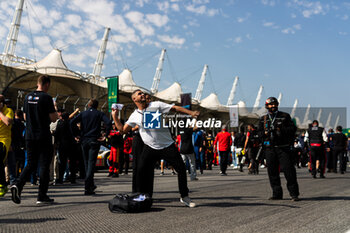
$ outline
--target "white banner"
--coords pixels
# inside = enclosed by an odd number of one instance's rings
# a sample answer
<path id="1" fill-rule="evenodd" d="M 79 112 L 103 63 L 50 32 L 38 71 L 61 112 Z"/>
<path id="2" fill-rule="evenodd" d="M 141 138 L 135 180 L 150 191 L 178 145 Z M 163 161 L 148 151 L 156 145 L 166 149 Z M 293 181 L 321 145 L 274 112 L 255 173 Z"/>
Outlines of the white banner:
<path id="1" fill-rule="evenodd" d="M 238 127 L 239 125 L 239 118 L 238 109 L 238 105 L 232 105 L 230 106 L 229 106 L 230 122 L 230 127 Z"/>

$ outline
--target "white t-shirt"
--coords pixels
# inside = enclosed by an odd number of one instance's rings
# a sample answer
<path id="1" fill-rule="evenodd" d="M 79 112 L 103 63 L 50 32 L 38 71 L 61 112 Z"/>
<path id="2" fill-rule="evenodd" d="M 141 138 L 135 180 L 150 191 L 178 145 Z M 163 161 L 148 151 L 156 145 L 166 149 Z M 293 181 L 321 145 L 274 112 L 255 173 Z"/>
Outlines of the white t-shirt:
<path id="1" fill-rule="evenodd" d="M 144 128 L 144 112 L 155 112 L 159 111 L 159 113 L 168 113 L 173 106 L 173 104 L 168 104 L 163 102 L 157 101 L 153 101 L 155 102 L 151 102 L 147 108 L 143 110 L 136 109 L 130 116 L 126 124 L 132 127 L 139 126 L 139 132 L 142 139 L 145 144 L 154 149 L 160 150 L 169 146 L 174 143 L 170 133 L 169 128 L 163 128 L 162 125 L 163 122 L 161 120 L 161 127 L 156 129 L 148 128 Z"/>

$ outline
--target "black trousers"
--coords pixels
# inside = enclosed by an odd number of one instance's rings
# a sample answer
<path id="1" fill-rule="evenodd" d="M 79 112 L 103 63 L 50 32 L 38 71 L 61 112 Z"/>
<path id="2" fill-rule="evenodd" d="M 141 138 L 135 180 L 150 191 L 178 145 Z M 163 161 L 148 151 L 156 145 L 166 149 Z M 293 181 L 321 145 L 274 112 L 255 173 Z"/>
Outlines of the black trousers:
<path id="1" fill-rule="evenodd" d="M 230 151 L 219 151 L 220 161 L 220 169 L 223 174 L 225 174 L 227 169 L 228 159 L 228 158 Z"/>
<path id="2" fill-rule="evenodd" d="M 270 183 L 273 193 L 273 197 L 283 198 L 283 193 L 281 185 L 279 167 L 282 170 L 287 181 L 287 188 L 290 194 L 290 196 L 295 197 L 299 196 L 299 189 L 297 181 L 296 172 L 294 165 L 294 161 L 291 157 L 291 151 L 289 147 L 282 148 L 266 148 L 265 153 L 267 165 L 267 169 Z"/>
<path id="3" fill-rule="evenodd" d="M 327 163 L 327 167 L 329 170 L 332 169 L 336 169 L 336 166 L 334 166 L 335 162 L 336 161 L 338 160 L 334 158 L 334 151 L 332 147 L 329 152 L 328 150 L 326 153 Z"/>
<path id="4" fill-rule="evenodd" d="M 178 175 L 178 181 L 179 191 L 182 197 L 188 196 L 189 191 L 187 185 L 187 177 L 186 172 L 185 165 L 179 152 L 174 144 L 173 144 L 163 149 L 157 150 L 152 148 L 144 144 L 143 150 L 141 155 L 138 159 L 137 174 L 137 182 L 136 192 L 147 193 L 152 197 L 153 191 L 154 173 L 154 169 L 155 165 L 158 160 L 162 159 L 166 160 L 169 164 L 173 166 Z"/>
<path id="5" fill-rule="evenodd" d="M 124 168 L 125 170 L 124 174 L 128 174 L 129 166 L 129 154 L 127 154 L 123 152 L 121 152 L 120 155 L 119 162 L 120 166 L 119 171 L 120 174 L 123 173 Z"/>
<path id="6" fill-rule="evenodd" d="M 212 152 L 207 152 L 206 156 L 207 154 L 206 160 L 207 158 L 208 169 L 211 170 L 212 170 L 213 161 L 214 155 L 215 154 L 211 151 Z"/>
<path id="7" fill-rule="evenodd" d="M 326 157 L 325 150 L 323 146 L 315 147 L 316 146 L 311 146 L 310 154 L 311 156 L 311 166 L 312 174 L 314 175 L 317 173 L 316 168 L 316 161 L 319 160 L 319 168 L 321 172 L 321 174 L 324 174 L 325 170 L 325 162 Z"/>
<path id="8" fill-rule="evenodd" d="M 133 169 L 132 184 L 132 192 L 135 193 L 137 189 L 138 190 L 139 190 L 139 186 L 137 182 L 137 169 L 138 163 L 140 159 L 144 145 L 143 141 L 140 135 L 141 134 L 135 134 L 133 138 L 132 145 L 133 164 L 132 165 Z M 153 183 L 152 186 L 153 188 Z M 154 177 L 154 174 L 153 175 Z"/>
<path id="9" fill-rule="evenodd" d="M 346 162 L 347 164 L 346 157 L 346 151 L 342 148 L 334 148 L 333 150 L 333 154 L 334 162 L 333 160 L 334 171 L 337 171 L 337 163 L 339 159 L 339 171 L 342 172 L 346 171 Z"/>
<path id="10" fill-rule="evenodd" d="M 40 175 L 39 173 L 40 180 L 38 196 L 38 199 L 43 198 L 47 195 L 48 188 L 50 177 L 49 172 L 50 164 L 52 160 L 53 154 L 53 147 L 51 137 L 50 138 L 39 140 L 26 140 L 27 158 L 27 166 L 23 170 L 20 176 L 16 182 L 17 187 L 21 191 L 26 182 L 32 173 L 37 171 L 38 162 L 40 166 Z"/>
<path id="11" fill-rule="evenodd" d="M 248 148 L 248 158 L 250 162 L 251 166 L 251 170 L 257 172 L 258 172 L 258 165 L 259 165 L 258 163 L 257 156 L 259 149 L 259 147 L 250 147 L 252 148 Z"/>
<path id="12" fill-rule="evenodd" d="M 84 141 L 82 141 L 82 148 L 84 161 L 86 174 L 85 179 L 85 190 L 88 191 L 93 191 L 94 187 L 94 173 L 98 154 L 100 147 L 100 142 L 99 142 L 95 139 L 84 139 Z"/>
<path id="13" fill-rule="evenodd" d="M 5 186 L 6 185 L 5 170 L 5 166 L 4 162 L 6 154 L 6 149 L 3 143 L 0 143 L 0 184 Z"/>
<path id="14" fill-rule="evenodd" d="M 58 149 L 59 153 L 59 176 L 57 181 L 62 182 L 63 182 L 63 177 L 67 167 L 67 160 L 69 159 L 70 180 L 72 182 L 74 182 L 76 177 L 76 155 L 75 145 L 67 144 L 69 145 L 60 145 Z"/>

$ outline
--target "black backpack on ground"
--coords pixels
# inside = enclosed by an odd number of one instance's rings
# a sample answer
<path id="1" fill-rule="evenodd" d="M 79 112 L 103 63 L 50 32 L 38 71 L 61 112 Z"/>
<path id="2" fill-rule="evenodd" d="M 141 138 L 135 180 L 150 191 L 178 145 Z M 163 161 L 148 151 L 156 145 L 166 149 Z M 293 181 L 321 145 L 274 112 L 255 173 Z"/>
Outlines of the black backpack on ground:
<path id="1" fill-rule="evenodd" d="M 117 194 L 113 199 L 109 201 L 109 210 L 114 213 L 131 213 L 146 212 L 150 210 L 153 202 L 152 198 L 147 194 L 139 193 L 134 193 L 132 194 Z"/>

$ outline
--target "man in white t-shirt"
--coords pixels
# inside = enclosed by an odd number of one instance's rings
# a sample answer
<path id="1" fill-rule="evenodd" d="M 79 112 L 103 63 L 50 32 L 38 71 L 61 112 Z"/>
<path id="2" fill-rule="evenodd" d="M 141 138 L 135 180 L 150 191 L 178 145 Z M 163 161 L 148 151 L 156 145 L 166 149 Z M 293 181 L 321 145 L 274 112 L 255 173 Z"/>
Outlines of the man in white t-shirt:
<path id="1" fill-rule="evenodd" d="M 154 167 L 156 162 L 160 159 L 164 159 L 172 165 L 178 174 L 179 191 L 181 195 L 180 201 L 190 207 L 195 207 L 195 205 L 188 196 L 188 192 L 186 170 L 180 154 L 175 145 L 170 133 L 169 128 L 162 127 L 160 117 L 163 113 L 167 113 L 172 110 L 190 115 L 195 118 L 200 115 L 198 111 L 193 111 L 177 106 L 158 101 L 147 103 L 144 93 L 140 90 L 135 90 L 131 97 L 137 107 L 137 109 L 132 113 L 127 122 L 123 126 L 118 117 L 118 110 L 112 110 L 112 116 L 116 126 L 120 132 L 125 134 L 138 124 L 139 128 L 139 132 L 144 144 L 143 150 L 138 162 L 137 169 L 137 183 L 136 192 L 147 193 L 152 197 L 153 191 Z"/>

